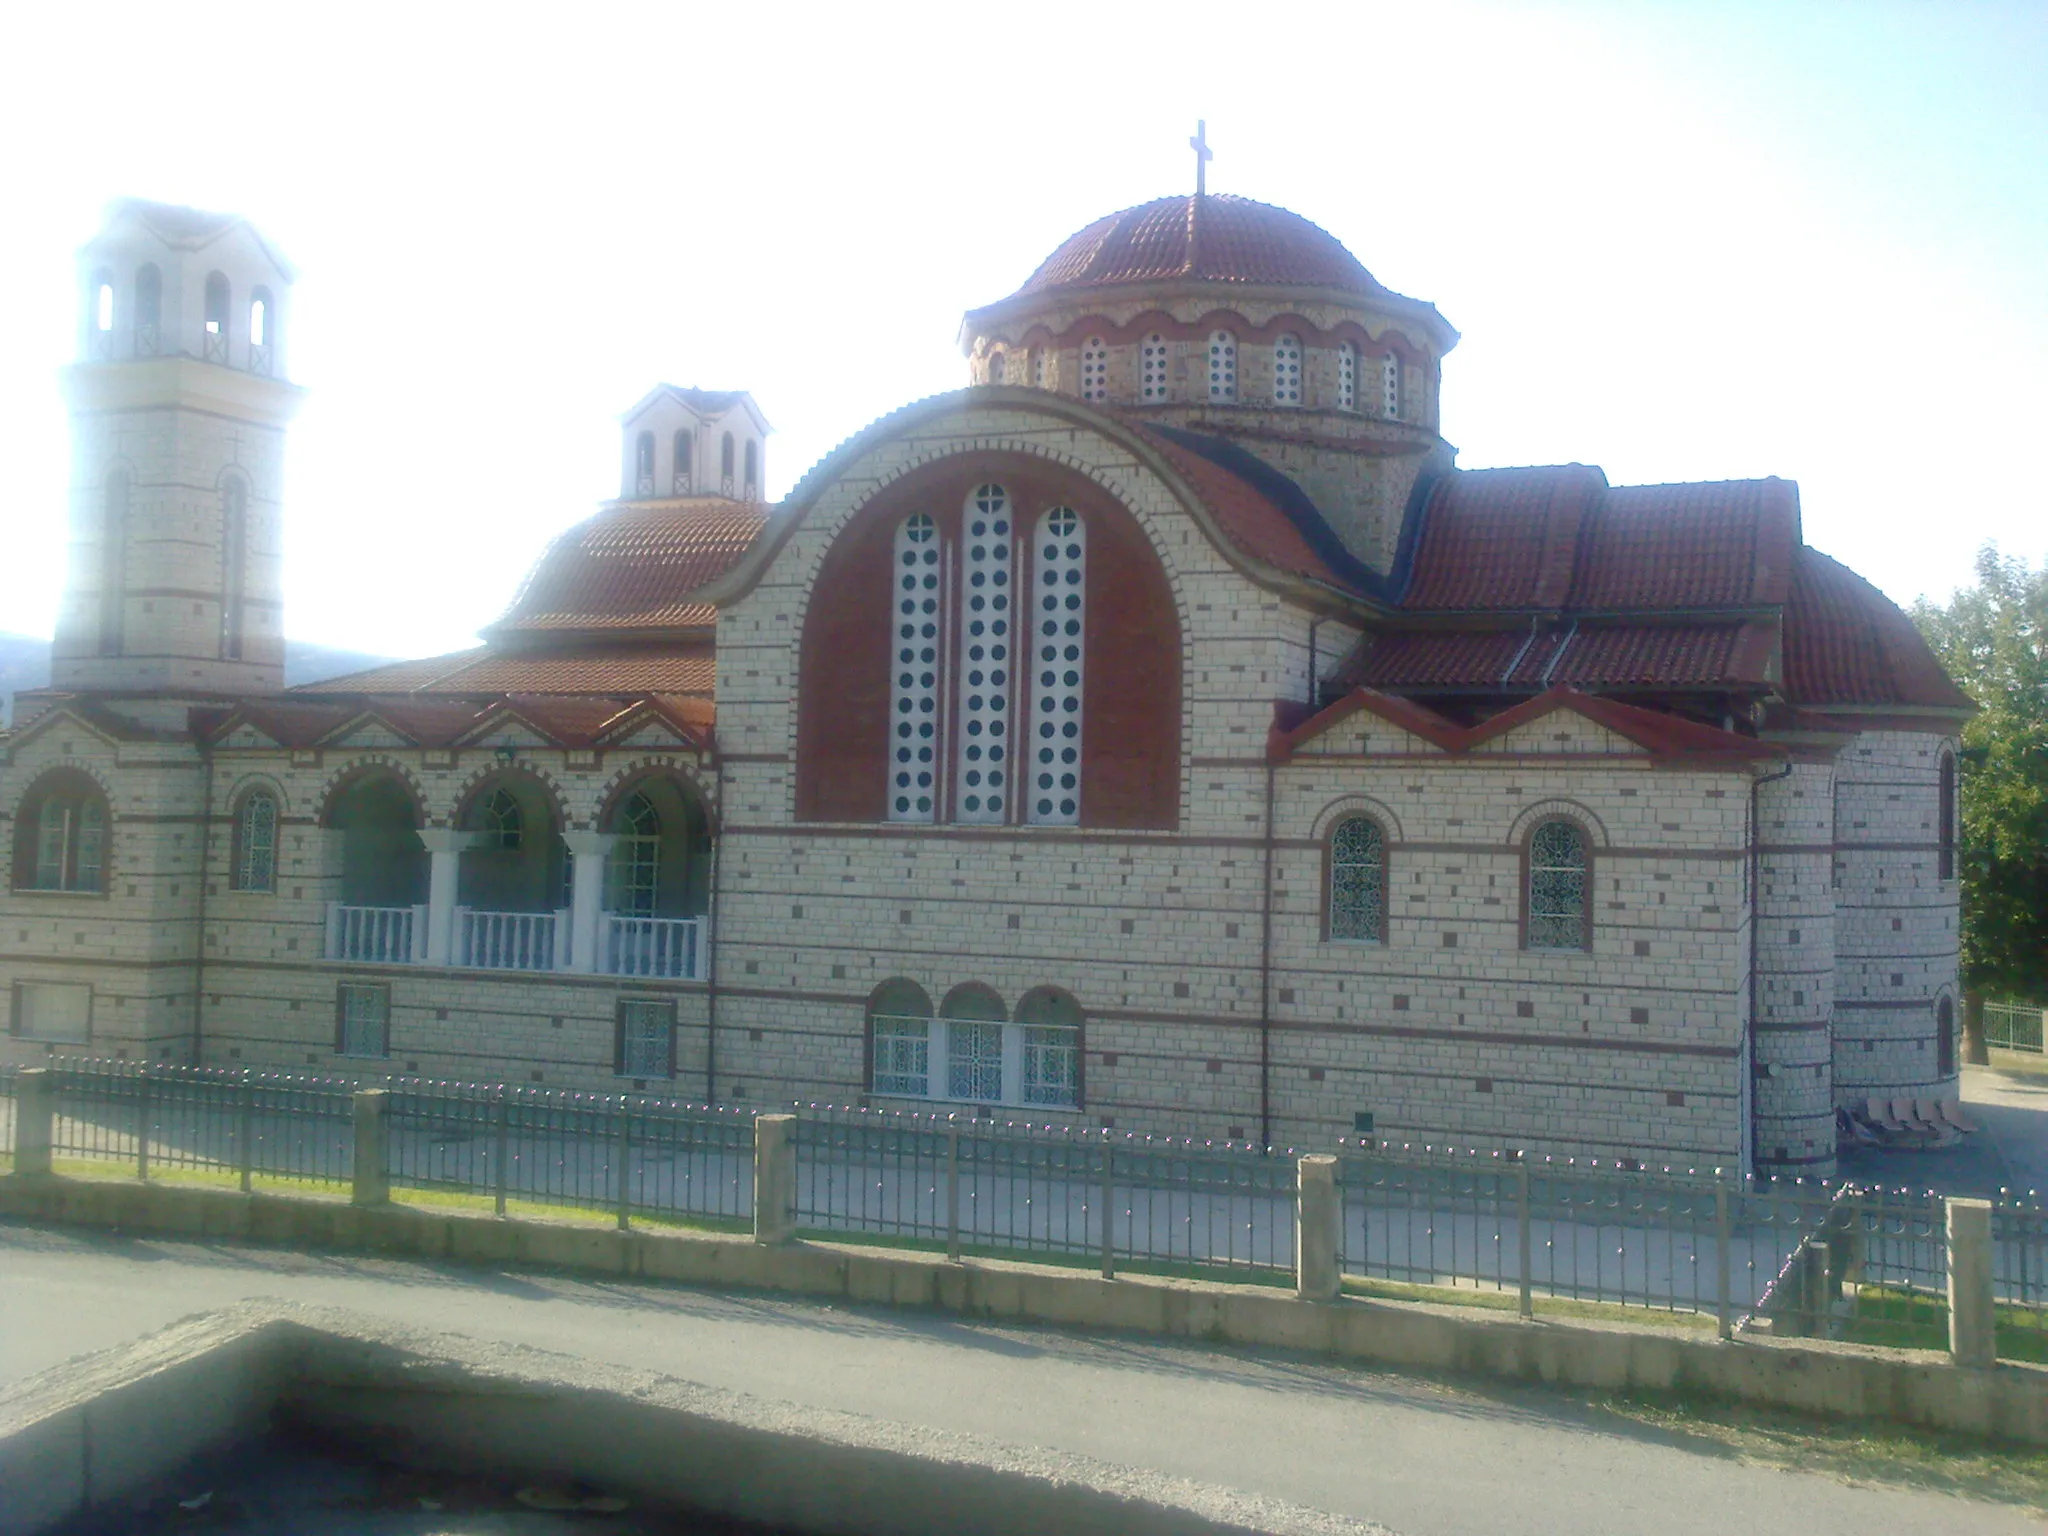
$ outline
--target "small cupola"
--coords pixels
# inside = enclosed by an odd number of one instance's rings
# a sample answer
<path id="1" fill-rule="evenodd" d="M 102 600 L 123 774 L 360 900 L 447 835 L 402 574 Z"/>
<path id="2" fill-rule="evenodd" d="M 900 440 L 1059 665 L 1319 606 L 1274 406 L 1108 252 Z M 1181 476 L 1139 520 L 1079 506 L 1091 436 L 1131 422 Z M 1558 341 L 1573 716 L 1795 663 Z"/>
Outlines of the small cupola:
<path id="1" fill-rule="evenodd" d="M 707 496 L 747 502 L 760 502 L 765 496 L 765 440 L 771 429 L 751 395 L 744 391 L 713 391 L 662 384 L 653 389 L 622 416 L 622 472 L 620 501 L 644 501 Z"/>

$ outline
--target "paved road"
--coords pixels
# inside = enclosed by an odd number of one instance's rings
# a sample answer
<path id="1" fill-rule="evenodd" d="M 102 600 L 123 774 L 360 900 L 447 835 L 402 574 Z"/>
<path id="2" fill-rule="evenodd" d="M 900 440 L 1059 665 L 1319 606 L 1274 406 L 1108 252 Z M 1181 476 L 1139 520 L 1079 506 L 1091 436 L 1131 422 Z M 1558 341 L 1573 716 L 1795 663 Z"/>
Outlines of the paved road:
<path id="1" fill-rule="evenodd" d="M 1939 1495 L 1851 1487 L 1827 1478 L 1744 1465 L 1691 1443 L 1531 1392 L 1501 1399 L 1281 1354 L 1185 1348 L 1134 1338 L 973 1323 L 932 1315 L 542 1275 L 449 1270 L 409 1263 L 136 1240 L 0 1224 L 0 1381 L 13 1380 L 87 1351 L 122 1343 L 184 1315 L 260 1295 L 332 1304 L 418 1326 L 545 1348 L 776 1399 L 1094 1456 L 1382 1522 L 1404 1536 L 1662 1536 L 1870 1536 L 2040 1532 L 2040 1523 L 2017 1512 Z"/>

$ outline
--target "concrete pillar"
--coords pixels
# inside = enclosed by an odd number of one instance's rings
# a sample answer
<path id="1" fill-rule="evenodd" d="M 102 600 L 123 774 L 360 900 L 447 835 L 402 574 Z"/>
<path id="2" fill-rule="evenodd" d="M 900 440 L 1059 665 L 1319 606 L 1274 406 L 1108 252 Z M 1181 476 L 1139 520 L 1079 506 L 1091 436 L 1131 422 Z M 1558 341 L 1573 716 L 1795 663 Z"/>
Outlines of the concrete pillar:
<path id="1" fill-rule="evenodd" d="M 359 1206 L 377 1206 L 389 1203 L 387 1091 L 380 1089 L 358 1090 L 354 1095 L 354 1151 L 352 1203 Z"/>
<path id="2" fill-rule="evenodd" d="M 15 1082 L 15 1141 L 14 1172 L 18 1175 L 47 1175 L 51 1173 L 56 1087 L 54 1074 L 48 1068 L 26 1068 L 18 1073 Z"/>
<path id="3" fill-rule="evenodd" d="M 1340 1293 L 1339 1244 L 1341 1206 L 1335 1180 L 1337 1160 L 1330 1154 L 1301 1156 L 1297 1165 L 1297 1287 L 1300 1298 L 1315 1301 L 1334 1301 Z"/>
<path id="4" fill-rule="evenodd" d="M 760 1244 L 783 1244 L 792 1240 L 795 1232 L 796 1176 L 794 1136 L 796 1116 L 785 1114 L 758 1116 L 755 1120 L 756 1135 L 754 1205 L 755 1239 Z"/>
<path id="5" fill-rule="evenodd" d="M 1993 1294 L 1992 1209 L 1988 1200 L 1951 1198 L 1945 1200 L 1948 1242 L 1950 1351 L 1954 1365 L 1990 1369 L 1996 1362 L 1995 1317 Z"/>
<path id="6" fill-rule="evenodd" d="M 453 963 L 455 936 L 455 916 L 461 852 L 477 843 L 480 834 L 444 828 L 427 828 L 418 833 L 430 857 L 429 897 L 427 907 L 426 964 L 444 967 Z"/>
<path id="7" fill-rule="evenodd" d="M 563 839 L 572 860 L 572 889 L 570 911 L 569 965 L 561 968 L 589 974 L 599 970 L 602 938 L 601 925 L 605 863 L 618 838 L 614 835 L 585 831 L 564 832 Z"/>

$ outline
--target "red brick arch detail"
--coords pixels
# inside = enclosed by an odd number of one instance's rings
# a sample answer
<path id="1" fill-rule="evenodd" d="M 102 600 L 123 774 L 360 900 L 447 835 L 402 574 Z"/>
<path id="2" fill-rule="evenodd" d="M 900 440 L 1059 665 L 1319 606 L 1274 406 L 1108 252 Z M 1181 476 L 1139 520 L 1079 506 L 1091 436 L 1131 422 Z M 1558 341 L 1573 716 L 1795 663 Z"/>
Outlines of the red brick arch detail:
<path id="1" fill-rule="evenodd" d="M 465 779 L 454 798 L 447 825 L 458 826 L 470 806 L 481 793 L 492 784 L 515 779 L 523 780 L 539 787 L 548 798 L 552 808 L 557 832 L 570 829 L 573 824 L 568 814 L 567 796 L 554 777 L 536 766 L 525 762 L 495 763 L 474 772 Z"/>
<path id="2" fill-rule="evenodd" d="M 1127 321 L 1115 322 L 1097 314 L 1072 322 L 1055 334 L 1042 322 L 1030 322 L 1016 341 L 995 333 L 979 338 L 976 356 L 983 357 L 991 350 L 1015 351 L 1039 346 L 1060 350 L 1078 347 L 1089 337 L 1099 337 L 1109 346 L 1134 345 L 1155 332 L 1170 341 L 1205 342 L 1214 330 L 1229 329 L 1241 344 L 1269 344 L 1283 332 L 1297 336 L 1305 347 L 1329 348 L 1348 340 L 1366 356 L 1393 350 L 1409 364 L 1433 366 L 1432 354 L 1390 322 L 1375 338 L 1360 321 L 1345 319 L 1324 327 L 1293 311 L 1283 311 L 1257 324 L 1237 312 L 1221 308 L 1207 311 L 1197 321 L 1182 321 L 1161 310 L 1147 310 Z"/>
<path id="3" fill-rule="evenodd" d="M 664 778 L 675 780 L 697 804 L 704 815 L 708 833 L 715 838 L 719 831 L 719 818 L 714 801 L 699 776 L 671 760 L 655 760 L 631 763 L 618 770 L 607 781 L 599 798 L 599 808 L 590 826 L 592 830 L 602 830 L 611 820 L 626 797 L 642 784 Z"/>
<path id="4" fill-rule="evenodd" d="M 846 522 L 817 568 L 804 616 L 798 667 L 796 813 L 798 821 L 878 822 L 885 819 L 892 633 L 893 543 L 898 521 L 915 510 L 931 514 L 946 539 L 957 539 L 961 512 L 975 486 L 994 479 L 1010 489 L 1019 525 L 1028 529 L 1048 506 L 1067 504 L 1086 520 L 1089 540 L 1088 675 L 1084 697 L 1082 826 L 1170 829 L 1178 825 L 1182 694 L 1180 620 L 1171 585 L 1148 536 L 1115 496 L 1085 475 L 1032 454 L 993 450 L 952 455 L 910 471 L 878 493 Z"/>
<path id="5" fill-rule="evenodd" d="M 387 773 L 399 783 L 410 799 L 418 827 L 424 828 L 430 825 L 425 791 L 415 774 L 398 759 L 383 756 L 353 759 L 328 778 L 317 798 L 316 825 L 324 828 L 330 825 L 335 802 L 342 793 L 361 780 L 381 772 Z"/>

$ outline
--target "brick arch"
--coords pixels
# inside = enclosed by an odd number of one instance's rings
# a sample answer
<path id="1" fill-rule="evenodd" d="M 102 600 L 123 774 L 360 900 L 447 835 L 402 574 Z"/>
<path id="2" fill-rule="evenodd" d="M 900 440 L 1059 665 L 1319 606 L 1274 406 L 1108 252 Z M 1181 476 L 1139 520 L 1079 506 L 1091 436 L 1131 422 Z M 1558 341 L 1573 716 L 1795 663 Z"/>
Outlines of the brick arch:
<path id="1" fill-rule="evenodd" d="M 588 830 L 600 830 L 628 795 L 640 784 L 652 779 L 670 777 L 681 783 L 696 802 L 704 817 L 708 834 L 715 838 L 721 829 L 718 809 L 701 776 L 679 763 L 660 759 L 640 759 L 622 766 L 605 781 L 598 798 L 598 807 Z"/>
<path id="2" fill-rule="evenodd" d="M 1327 842 L 1338 822 L 1351 816 L 1361 814 L 1369 816 L 1380 824 L 1389 844 L 1405 841 L 1405 831 L 1394 810 L 1383 801 L 1363 793 L 1347 792 L 1328 802 L 1317 814 L 1312 823 L 1312 835 L 1318 842 Z"/>
<path id="3" fill-rule="evenodd" d="M 393 757 L 378 755 L 351 760 L 330 776 L 323 785 L 316 800 L 315 824 L 324 828 L 330 825 L 335 804 L 339 797 L 358 782 L 380 772 L 386 772 L 399 783 L 409 798 L 418 826 L 424 828 L 431 825 L 427 810 L 427 797 L 418 779 L 405 764 Z"/>
<path id="4" fill-rule="evenodd" d="M 277 801 L 280 823 L 285 818 L 291 802 L 281 782 L 273 775 L 258 771 L 246 773 L 230 786 L 224 802 L 230 822 L 239 814 L 240 807 L 248 796 L 259 791 L 268 793 Z"/>
<path id="5" fill-rule="evenodd" d="M 1603 822 L 1594 812 L 1578 802 L 1564 798 L 1554 798 L 1538 802 L 1519 813 L 1510 827 L 1507 840 L 1513 846 L 1524 847 L 1538 825 L 1550 819 L 1568 819 L 1578 824 L 1588 837 L 1589 847 L 1595 850 L 1611 846 L 1611 839 Z"/>
<path id="6" fill-rule="evenodd" d="M 109 783 L 99 772 L 78 763 L 53 764 L 34 776 L 16 799 L 10 815 L 11 846 L 8 851 L 12 885 L 19 890 L 33 887 L 37 863 L 40 817 L 33 814 L 48 798 L 69 792 L 99 800 L 105 815 L 98 885 L 77 888 L 77 894 L 101 894 L 111 890 L 115 869 L 116 842 L 113 833 L 118 820 Z"/>
<path id="7" fill-rule="evenodd" d="M 453 798 L 446 825 L 457 826 L 478 796 L 490 785 L 512 779 L 522 780 L 539 788 L 547 797 L 552 808 L 557 832 L 568 830 L 572 825 L 568 812 L 567 797 L 558 781 L 549 773 L 530 763 L 515 761 L 510 763 L 494 762 L 473 772 L 463 781 Z"/>
<path id="8" fill-rule="evenodd" d="M 799 628 L 795 817 L 801 821 L 877 822 L 885 819 L 892 636 L 893 544 L 898 521 L 915 511 L 931 514 L 943 533 L 956 529 L 974 485 L 1001 481 L 1012 493 L 1020 528 L 1054 505 L 1071 505 L 1089 525 L 1088 685 L 1084 694 L 1081 826 L 1169 829 L 1178 824 L 1185 683 L 1182 664 L 1183 599 L 1150 529 L 1103 478 L 1050 455 L 981 445 L 950 448 L 895 476 L 839 522 L 809 581 Z"/>

